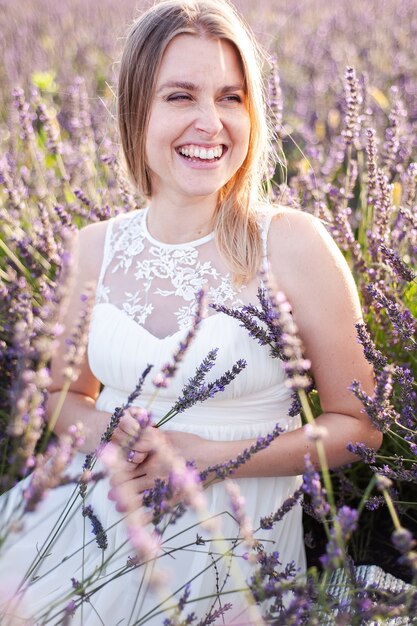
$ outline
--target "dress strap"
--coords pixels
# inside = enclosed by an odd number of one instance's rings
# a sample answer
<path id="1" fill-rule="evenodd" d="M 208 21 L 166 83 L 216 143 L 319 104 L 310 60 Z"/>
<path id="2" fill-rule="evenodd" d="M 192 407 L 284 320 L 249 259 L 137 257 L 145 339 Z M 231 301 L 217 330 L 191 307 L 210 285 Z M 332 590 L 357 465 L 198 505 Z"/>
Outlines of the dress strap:
<path id="1" fill-rule="evenodd" d="M 269 230 L 273 215 L 272 211 L 268 211 L 259 215 L 258 222 L 259 228 L 262 244 L 262 253 L 261 272 L 267 272 L 269 267 L 268 256 L 268 252 L 267 243 Z"/>

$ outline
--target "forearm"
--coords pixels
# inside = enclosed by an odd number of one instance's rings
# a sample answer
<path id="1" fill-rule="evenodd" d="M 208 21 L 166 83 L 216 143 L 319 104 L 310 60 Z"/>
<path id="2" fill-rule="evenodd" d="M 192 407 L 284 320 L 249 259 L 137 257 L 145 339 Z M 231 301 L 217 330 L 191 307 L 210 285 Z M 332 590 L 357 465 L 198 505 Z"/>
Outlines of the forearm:
<path id="1" fill-rule="evenodd" d="M 320 466 L 316 442 L 312 440 L 305 428 L 299 428 L 293 431 L 279 435 L 267 448 L 255 454 L 235 472 L 233 476 L 240 477 L 282 476 L 302 474 L 304 470 L 304 458 L 307 453 L 316 467 Z M 325 434 L 321 440 L 325 451 L 326 461 L 329 467 L 335 467 L 356 461 L 357 457 L 349 452 L 346 447 L 349 442 L 363 442 L 371 448 L 378 448 L 381 442 L 381 434 L 362 421 L 343 414 L 326 413 L 318 417 L 315 421 L 316 425 L 324 428 Z M 208 446 L 203 445 L 198 453 L 199 459 L 197 466 L 202 469 L 204 453 L 207 455 L 205 466 L 210 466 L 226 462 L 237 457 L 243 450 L 249 448 L 255 440 L 233 440 L 235 441 L 210 442 Z"/>
<path id="2" fill-rule="evenodd" d="M 57 435 L 65 433 L 71 425 L 79 423 L 83 424 L 85 442 L 79 451 L 88 453 L 95 449 L 99 443 L 101 436 L 107 427 L 111 416 L 108 412 L 100 411 L 95 408 L 95 400 L 88 396 L 72 391 L 67 392 L 63 405 L 58 415 L 54 416 L 59 408 L 61 393 L 60 391 L 55 391 L 49 395 L 47 406 L 48 419 L 57 423 L 51 424 L 54 431 Z"/>

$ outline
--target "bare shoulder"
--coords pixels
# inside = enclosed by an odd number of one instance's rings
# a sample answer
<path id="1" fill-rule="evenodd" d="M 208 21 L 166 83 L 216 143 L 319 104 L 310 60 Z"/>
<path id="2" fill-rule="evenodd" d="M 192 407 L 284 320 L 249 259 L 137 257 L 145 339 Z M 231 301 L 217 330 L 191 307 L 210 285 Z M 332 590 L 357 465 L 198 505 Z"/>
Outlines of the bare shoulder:
<path id="1" fill-rule="evenodd" d="M 299 285 L 309 281 L 321 283 L 326 275 L 341 279 L 353 286 L 353 281 L 350 271 L 342 254 L 321 220 L 312 215 L 300 210 L 284 207 L 278 207 L 272 219 L 268 237 L 268 252 L 272 268 L 278 282 L 283 282 L 286 288 L 296 281 Z"/>
<path id="2" fill-rule="evenodd" d="M 109 220 L 104 221 L 91 224 L 80 229 L 76 235 L 76 243 L 78 255 L 78 261 L 79 271 L 84 275 L 86 280 L 95 280 L 99 275 L 104 253 L 105 239 L 108 226 Z"/>
<path id="3" fill-rule="evenodd" d="M 338 249 L 322 221 L 314 216 L 302 210 L 279 206 L 275 208 L 274 214 L 272 218 L 269 234 L 269 240 L 271 244 L 271 252 L 282 250 L 291 251 L 304 254 L 308 254 L 312 248 L 329 247 L 333 249 Z M 277 247 L 278 242 L 281 245 Z"/>

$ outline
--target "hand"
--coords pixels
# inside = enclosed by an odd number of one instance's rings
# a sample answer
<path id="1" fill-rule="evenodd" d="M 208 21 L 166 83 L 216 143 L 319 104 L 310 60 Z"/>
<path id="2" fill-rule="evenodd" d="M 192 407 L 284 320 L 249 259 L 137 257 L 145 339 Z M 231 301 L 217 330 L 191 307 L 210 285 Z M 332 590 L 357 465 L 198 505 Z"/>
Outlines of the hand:
<path id="1" fill-rule="evenodd" d="M 129 487 L 137 494 L 143 493 L 145 490 L 153 488 L 156 478 L 166 479 L 173 468 L 178 458 L 196 462 L 196 469 L 200 470 L 208 464 L 203 451 L 211 442 L 193 434 L 175 431 L 161 431 L 152 427 L 148 427 L 143 432 L 137 446 L 144 458 L 138 464 L 135 457 L 135 463 L 123 463 L 117 473 L 113 473 L 110 481 L 113 488 L 117 489 L 123 482 L 130 481 Z M 113 499 L 112 490 L 108 496 Z"/>
<path id="2" fill-rule="evenodd" d="M 145 460 L 150 450 L 150 440 L 145 435 L 144 425 L 148 423 L 148 415 L 146 411 L 137 407 L 130 407 L 123 414 L 112 436 L 112 441 L 119 445 L 121 449 L 125 454 L 126 461 L 132 464 L 131 470 Z"/>

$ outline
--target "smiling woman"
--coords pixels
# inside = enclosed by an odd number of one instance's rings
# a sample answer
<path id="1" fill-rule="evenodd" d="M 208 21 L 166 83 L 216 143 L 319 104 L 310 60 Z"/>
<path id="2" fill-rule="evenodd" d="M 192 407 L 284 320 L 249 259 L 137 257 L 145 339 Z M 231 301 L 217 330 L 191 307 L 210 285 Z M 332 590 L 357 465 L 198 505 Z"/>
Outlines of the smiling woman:
<path id="1" fill-rule="evenodd" d="M 268 598 L 275 581 L 306 573 L 299 494 L 306 453 L 318 465 L 316 446 L 294 411 L 284 361 L 270 358 L 268 346 L 255 343 L 235 318 L 208 311 L 172 382 L 168 387 L 166 359 L 180 346 L 181 357 L 193 328 L 203 289 L 210 304 L 236 308 L 256 304 L 261 272 L 268 264 L 278 288 L 287 294 L 312 369 L 324 413 L 317 418 L 329 464 L 336 466 L 356 459 L 345 447 L 351 441 L 377 447 L 381 439 L 348 389 L 355 378 L 368 393 L 373 393 L 372 373 L 356 340 L 355 325 L 361 318 L 358 296 L 343 257 L 320 223 L 307 214 L 269 204 L 261 191 L 268 159 L 268 138 L 260 53 L 254 40 L 231 6 L 223 0 L 167 0 L 146 11 L 131 27 L 120 66 L 119 121 L 123 149 L 131 179 L 147 199 L 147 207 L 86 228 L 80 232 L 78 270 L 66 320 L 67 330 L 79 316 L 84 283 L 93 280 L 98 285 L 88 341 L 88 353 L 70 389 L 56 425 L 57 434 L 64 434 L 75 421 L 85 424 L 84 453 L 94 451 L 115 409 L 125 403 L 149 361 L 164 375 L 144 383 L 141 395 L 126 412 L 112 438 L 123 459 L 113 467 L 110 477 L 89 488 L 78 510 L 73 511 L 64 529 L 47 548 L 48 556 L 24 587 L 24 601 L 14 615 L 35 618 L 36 623 L 59 623 L 75 612 L 72 624 L 150 624 L 160 626 L 164 610 L 176 625 L 179 611 L 186 603 L 203 624 L 260 624 L 269 602 L 254 610 L 254 597 L 241 592 L 249 580 L 257 557 L 265 570 L 275 569 L 264 597 Z M 72 490 L 62 486 L 35 514 L 22 542 L 9 546 L 8 575 L 18 577 L 37 552 Z M 204 492 L 211 524 L 198 526 L 202 495 L 189 481 L 186 462 L 200 472 L 238 457 L 244 449 L 262 447 L 263 436 L 283 433 L 234 472 L 240 490 L 212 480 Z M 203 404 L 194 404 L 157 430 L 144 420 L 150 405 L 155 424 L 169 412 L 190 380 L 197 384 L 196 371 L 206 373 L 211 397 Z M 149 519 L 143 508 L 155 483 L 160 490 L 159 513 L 170 512 L 151 542 L 141 524 Z M 65 339 L 52 362 L 51 415 L 62 397 Z M 159 480 L 174 477 L 190 508 L 168 508 L 166 489 Z M 107 554 L 85 535 L 85 515 L 101 523 L 107 535 Z M 159 565 L 167 571 L 172 591 L 156 600 L 150 592 Z M 260 530 L 260 520 L 290 503 L 292 508 L 271 530 Z M 225 379 L 215 382 L 225 371 L 230 384 L 216 396 Z M 242 372 L 235 379 L 230 372 L 237 361 Z M 156 542 L 160 549 L 151 564 L 149 557 Z M 84 457 L 78 456 L 71 470 L 80 469 Z M 9 500 L 22 498 L 19 486 Z M 188 388 L 188 400 L 196 390 Z"/>

